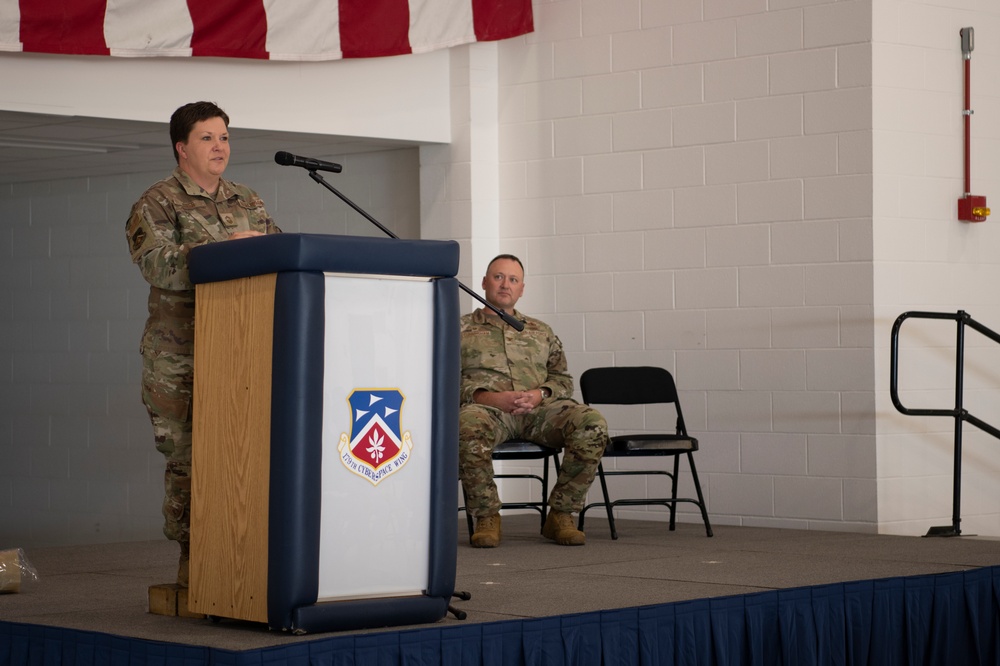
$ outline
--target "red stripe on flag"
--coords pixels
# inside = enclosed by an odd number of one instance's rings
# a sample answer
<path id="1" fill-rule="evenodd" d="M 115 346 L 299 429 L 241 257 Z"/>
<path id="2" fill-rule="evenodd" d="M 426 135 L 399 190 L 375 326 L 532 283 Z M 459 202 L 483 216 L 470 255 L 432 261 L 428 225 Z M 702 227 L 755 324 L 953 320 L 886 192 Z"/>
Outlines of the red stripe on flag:
<path id="1" fill-rule="evenodd" d="M 409 41 L 409 7 L 408 0 L 340 0 L 339 5 L 340 37 L 343 57 L 348 58 L 390 56 L 412 53 Z"/>
<path id="2" fill-rule="evenodd" d="M 24 52 L 60 53 L 86 55 L 106 55 L 110 53 L 104 38 L 104 24 L 106 9 L 106 0 L 19 0 L 20 20 L 20 38 Z"/>
<path id="3" fill-rule="evenodd" d="M 186 0 L 194 27 L 191 43 L 192 56 L 220 57 L 267 58 L 266 44 L 267 26 L 266 15 L 261 0 Z"/>
<path id="4" fill-rule="evenodd" d="M 478 41 L 490 41 L 508 38 L 528 33 L 533 30 L 533 18 L 531 0 L 472 0 L 474 29 Z"/>

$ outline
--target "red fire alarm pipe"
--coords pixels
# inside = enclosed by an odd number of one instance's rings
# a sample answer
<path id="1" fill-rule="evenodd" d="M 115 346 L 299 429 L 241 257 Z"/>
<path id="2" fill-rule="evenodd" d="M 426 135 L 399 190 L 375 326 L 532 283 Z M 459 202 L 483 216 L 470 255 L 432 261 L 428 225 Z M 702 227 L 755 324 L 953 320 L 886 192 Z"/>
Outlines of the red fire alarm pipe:
<path id="1" fill-rule="evenodd" d="M 971 26 L 960 30 L 964 63 L 964 107 L 963 111 L 964 121 L 964 179 L 963 197 L 958 200 L 958 217 L 960 221 L 980 222 L 985 221 L 990 213 L 985 196 L 976 196 L 971 194 L 971 116 L 973 112 L 971 108 L 971 53 L 974 47 L 974 30 Z"/>
<path id="2" fill-rule="evenodd" d="M 963 191 L 965 198 L 971 195 L 971 147 L 970 143 L 971 127 L 971 116 L 973 112 L 971 109 L 971 57 L 966 56 L 964 59 L 964 108 L 963 112 L 964 128 L 964 187 Z"/>

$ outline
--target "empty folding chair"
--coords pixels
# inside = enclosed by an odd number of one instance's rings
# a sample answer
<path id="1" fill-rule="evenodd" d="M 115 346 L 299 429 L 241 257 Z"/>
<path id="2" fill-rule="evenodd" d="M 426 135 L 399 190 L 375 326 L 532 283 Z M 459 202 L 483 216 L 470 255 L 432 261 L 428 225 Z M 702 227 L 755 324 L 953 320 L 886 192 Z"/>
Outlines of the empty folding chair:
<path id="1" fill-rule="evenodd" d="M 669 457 L 672 461 L 672 469 L 626 470 L 605 471 L 603 461 L 597 470 L 604 501 L 588 504 L 579 514 L 579 527 L 582 531 L 586 511 L 595 506 L 605 506 L 612 537 L 618 539 L 613 510 L 617 506 L 636 506 L 657 505 L 669 508 L 669 530 L 675 530 L 677 504 L 683 502 L 694 504 L 700 509 L 708 537 L 713 535 L 693 455 L 698 449 L 698 441 L 687 432 L 673 377 L 669 371 L 659 367 L 640 366 L 636 367 L 603 367 L 586 370 L 579 379 L 584 402 L 599 408 L 603 405 L 672 405 L 676 415 L 675 431 L 668 433 L 640 433 L 610 436 L 604 458 Z M 630 497 L 610 499 L 606 476 L 635 476 L 658 475 L 670 477 L 671 497 Z M 681 455 L 687 458 L 697 498 L 678 497 L 678 472 Z"/>

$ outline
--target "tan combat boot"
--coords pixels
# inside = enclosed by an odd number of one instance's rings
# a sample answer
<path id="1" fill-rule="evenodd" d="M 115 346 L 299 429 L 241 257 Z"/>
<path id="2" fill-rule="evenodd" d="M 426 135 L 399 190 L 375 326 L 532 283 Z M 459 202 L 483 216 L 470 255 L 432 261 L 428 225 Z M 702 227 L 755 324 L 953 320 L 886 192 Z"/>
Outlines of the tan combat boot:
<path id="1" fill-rule="evenodd" d="M 492 514 L 494 515 L 478 518 L 477 520 L 474 534 L 470 538 L 471 546 L 478 548 L 494 548 L 499 545 L 501 538 L 501 518 L 499 514 Z"/>
<path id="2" fill-rule="evenodd" d="M 543 536 L 556 542 L 561 545 L 574 546 L 585 544 L 585 533 L 575 528 L 575 522 L 571 514 L 565 512 L 550 510 L 547 516 L 542 532 Z"/>

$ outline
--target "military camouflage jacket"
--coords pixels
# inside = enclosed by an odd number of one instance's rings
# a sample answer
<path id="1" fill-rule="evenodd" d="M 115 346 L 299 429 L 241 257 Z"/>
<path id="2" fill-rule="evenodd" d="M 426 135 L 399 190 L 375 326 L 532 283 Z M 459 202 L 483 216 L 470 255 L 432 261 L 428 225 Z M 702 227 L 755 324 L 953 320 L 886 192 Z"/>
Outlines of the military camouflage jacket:
<path id="1" fill-rule="evenodd" d="M 561 341 L 547 324 L 514 311 L 513 316 L 525 322 L 524 331 L 518 332 L 483 308 L 461 317 L 461 405 L 472 403 L 475 391 L 482 389 L 493 391 L 530 390 L 544 386 L 551 390 L 551 399 L 572 399 L 573 381 L 569 374 Z"/>
<path id="2" fill-rule="evenodd" d="M 194 286 L 189 279 L 187 259 L 188 251 L 194 246 L 225 240 L 233 233 L 252 230 L 267 233 L 280 233 L 279 229 L 266 211 L 262 200 L 254 191 L 244 186 L 222 179 L 214 196 L 208 194 L 178 167 L 170 177 L 151 186 L 134 205 L 126 226 L 126 233 L 133 262 L 138 265 L 144 278 L 151 286 L 148 304 L 149 316 L 143 336 L 142 349 L 187 354 L 193 353 Z"/>

